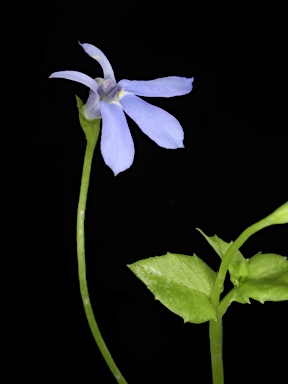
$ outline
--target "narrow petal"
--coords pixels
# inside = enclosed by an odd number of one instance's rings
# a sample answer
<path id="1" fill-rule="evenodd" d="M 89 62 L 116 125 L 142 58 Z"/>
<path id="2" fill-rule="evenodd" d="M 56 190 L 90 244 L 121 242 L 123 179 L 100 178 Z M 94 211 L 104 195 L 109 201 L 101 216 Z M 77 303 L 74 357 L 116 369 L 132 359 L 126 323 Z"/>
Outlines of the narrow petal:
<path id="1" fill-rule="evenodd" d="M 153 80 L 144 81 L 130 80 L 122 80 L 118 83 L 125 91 L 130 92 L 139 96 L 154 97 L 171 97 L 184 95 L 192 91 L 192 85 L 194 78 L 189 78 L 173 76 L 168 77 L 164 77 Z"/>
<path id="2" fill-rule="evenodd" d="M 94 92 L 95 91 L 90 90 L 88 99 L 84 107 L 84 114 L 87 119 L 90 120 L 96 119 L 101 117 L 100 108 L 100 98 L 99 94 Z"/>
<path id="3" fill-rule="evenodd" d="M 50 78 L 62 78 L 67 79 L 78 82 L 88 87 L 96 93 L 97 93 L 99 87 L 97 82 L 86 74 L 76 71 L 72 71 L 66 70 L 68 71 L 61 71 L 52 73 L 49 77 Z"/>
<path id="4" fill-rule="evenodd" d="M 127 115 L 131 117 L 145 134 L 156 143 L 160 146 L 169 149 L 174 149 L 184 147 L 183 143 L 184 135 L 182 127 L 176 118 L 162 109 L 152 105 L 134 95 L 128 93 L 124 94 L 120 100 L 122 106 Z"/>
<path id="5" fill-rule="evenodd" d="M 110 79 L 116 82 L 113 70 L 111 65 L 107 58 L 101 50 L 94 46 L 86 43 L 82 44 L 79 41 L 79 43 L 87 54 L 91 57 L 98 61 L 101 66 L 103 70 L 104 75 L 104 79 Z"/>
<path id="6" fill-rule="evenodd" d="M 131 134 L 127 123 L 125 115 L 120 105 L 115 103 L 107 103 L 103 101 L 100 101 L 100 109 L 102 117 L 101 151 L 104 161 L 112 170 L 115 176 L 119 173 L 124 171 L 130 167 L 133 162 L 135 149 Z"/>

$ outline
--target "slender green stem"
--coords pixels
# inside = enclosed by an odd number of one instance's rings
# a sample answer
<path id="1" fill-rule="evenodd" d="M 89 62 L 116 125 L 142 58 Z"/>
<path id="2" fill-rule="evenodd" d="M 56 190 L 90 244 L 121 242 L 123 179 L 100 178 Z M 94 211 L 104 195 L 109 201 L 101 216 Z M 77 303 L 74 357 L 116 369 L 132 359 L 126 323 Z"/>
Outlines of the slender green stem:
<path id="1" fill-rule="evenodd" d="M 210 320 L 209 326 L 210 349 L 213 384 L 224 384 L 224 371 L 223 367 L 222 348 L 223 333 L 222 322 L 222 317 L 218 315 L 217 320 Z"/>
<path id="2" fill-rule="evenodd" d="M 235 296 L 235 292 L 237 288 L 238 287 L 235 287 L 229 291 L 226 295 L 220 302 L 218 308 L 218 313 L 222 318 L 226 312 L 228 308 L 231 304 L 233 301 Z"/>
<path id="3" fill-rule="evenodd" d="M 82 177 L 79 200 L 77 218 L 77 247 L 78 267 L 80 286 L 81 295 L 86 315 L 91 331 L 101 353 L 112 373 L 119 384 L 127 384 L 127 383 L 115 363 L 107 347 L 101 334 L 93 313 L 93 311 L 90 300 L 89 295 L 86 277 L 85 246 L 85 237 L 84 226 L 86 205 L 89 183 L 91 167 L 95 146 L 98 138 L 98 134 L 91 141 L 87 136 L 87 143 L 84 161 Z"/>

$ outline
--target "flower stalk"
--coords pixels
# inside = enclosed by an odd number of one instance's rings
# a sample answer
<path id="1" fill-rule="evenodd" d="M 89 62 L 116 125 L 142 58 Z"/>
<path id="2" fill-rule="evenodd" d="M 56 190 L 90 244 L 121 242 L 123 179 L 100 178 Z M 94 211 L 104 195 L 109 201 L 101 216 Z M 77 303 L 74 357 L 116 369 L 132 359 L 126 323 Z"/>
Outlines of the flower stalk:
<path id="1" fill-rule="evenodd" d="M 80 121 L 82 127 L 86 135 L 87 142 L 84 160 L 81 183 L 77 215 L 76 235 L 77 243 L 77 248 L 78 270 L 81 296 L 87 320 L 91 331 L 99 349 L 110 370 L 119 384 L 127 384 L 127 383 L 116 365 L 106 344 L 101 334 L 92 309 L 88 288 L 86 276 L 85 245 L 85 215 L 91 168 L 94 151 L 99 135 L 101 118 L 92 122 L 86 122 L 81 112 L 81 101 L 77 99 Z"/>

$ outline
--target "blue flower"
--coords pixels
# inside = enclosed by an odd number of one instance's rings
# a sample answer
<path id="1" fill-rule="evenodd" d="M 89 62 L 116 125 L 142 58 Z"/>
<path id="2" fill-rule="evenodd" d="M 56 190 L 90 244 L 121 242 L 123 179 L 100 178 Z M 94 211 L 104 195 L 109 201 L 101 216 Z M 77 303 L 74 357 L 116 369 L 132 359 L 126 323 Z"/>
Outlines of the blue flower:
<path id="1" fill-rule="evenodd" d="M 83 113 L 87 120 L 92 120 L 102 118 L 101 151 L 104 161 L 112 170 L 115 176 L 119 173 L 127 169 L 132 165 L 135 151 L 134 145 L 124 112 L 133 120 L 147 136 L 160 146 L 169 149 L 174 149 L 184 147 L 183 143 L 184 135 L 182 127 L 176 118 L 162 109 L 150 104 L 136 96 L 153 97 L 170 97 L 188 94 L 192 89 L 193 78 L 170 76 L 147 81 L 123 80 L 116 82 L 113 70 L 108 60 L 101 50 L 90 44 L 83 44 L 79 43 L 87 54 L 100 63 L 105 77 L 93 79 L 85 74 L 75 71 L 61 71 L 52 73 L 48 78 L 63 78 L 75 81 L 83 84 L 90 88 L 89 97 L 83 109 Z"/>

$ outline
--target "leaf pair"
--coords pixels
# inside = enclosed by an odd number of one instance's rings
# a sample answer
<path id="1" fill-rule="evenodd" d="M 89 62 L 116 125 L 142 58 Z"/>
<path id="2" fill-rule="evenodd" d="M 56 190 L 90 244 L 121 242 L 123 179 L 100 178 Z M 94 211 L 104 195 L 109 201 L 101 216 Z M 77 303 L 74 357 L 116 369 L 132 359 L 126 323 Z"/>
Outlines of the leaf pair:
<path id="1" fill-rule="evenodd" d="M 233 290 L 233 300 L 242 303 L 250 303 L 250 298 L 264 303 L 266 301 L 279 301 L 288 300 L 288 262 L 286 257 L 274 254 L 264 254 L 258 253 L 250 259 L 245 259 L 239 250 L 238 250 L 233 257 L 228 268 L 231 280 L 236 289 Z M 209 237 L 202 232 L 199 228 L 199 231 L 206 239 L 222 260 L 225 254 L 232 243 L 227 243 L 217 236 Z"/>
<path id="2" fill-rule="evenodd" d="M 234 292 L 234 301 L 241 303 L 250 303 L 249 297 L 262 303 L 266 301 L 281 301 L 288 300 L 288 262 L 286 257 L 274 254 L 262 254 L 260 253 L 247 260 L 248 262 L 248 274 L 243 283 L 240 284 Z"/>
<path id="3" fill-rule="evenodd" d="M 161 303 L 173 312 L 183 318 L 184 322 L 199 323 L 205 322 L 216 318 L 216 310 L 210 301 L 211 295 L 216 279 L 217 274 L 202 260 L 195 255 L 191 256 L 168 253 L 164 255 L 141 260 L 128 266 L 137 277 L 142 281 Z M 270 301 L 279 301 L 288 300 L 288 262 L 286 257 L 274 254 L 257 254 L 250 259 L 245 259 L 238 249 L 233 257 L 228 268 L 234 288 L 231 292 L 232 294 L 229 298 L 229 306 L 233 300 L 243 304 L 250 303 L 250 298 L 261 302 Z M 231 244 L 224 241 L 217 236 L 209 237 L 198 229 L 222 260 Z"/>

